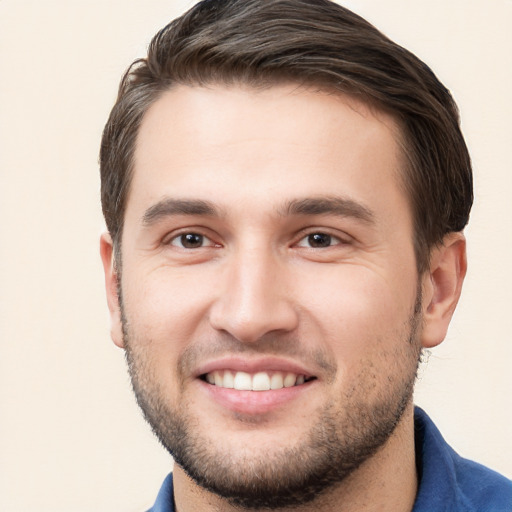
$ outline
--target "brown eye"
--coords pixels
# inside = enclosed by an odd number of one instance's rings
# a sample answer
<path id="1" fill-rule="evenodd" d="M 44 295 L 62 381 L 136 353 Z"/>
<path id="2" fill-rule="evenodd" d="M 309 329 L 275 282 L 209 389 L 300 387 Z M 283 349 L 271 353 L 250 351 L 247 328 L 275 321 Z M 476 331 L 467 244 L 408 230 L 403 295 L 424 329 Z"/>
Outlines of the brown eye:
<path id="1" fill-rule="evenodd" d="M 348 243 L 346 240 L 344 240 L 337 236 L 332 235 L 325 232 L 319 231 L 317 232 L 313 232 L 307 235 L 300 239 L 296 246 L 298 247 L 314 249 L 321 249 L 344 245 Z"/>
<path id="2" fill-rule="evenodd" d="M 187 249 L 193 249 L 202 247 L 205 245 L 205 241 L 209 241 L 203 235 L 196 233 L 184 233 L 176 237 L 171 241 L 171 245 Z"/>
<path id="3" fill-rule="evenodd" d="M 307 240 L 308 245 L 313 248 L 323 248 L 328 247 L 332 245 L 332 239 L 331 235 L 323 233 L 315 233 L 308 235 Z"/>

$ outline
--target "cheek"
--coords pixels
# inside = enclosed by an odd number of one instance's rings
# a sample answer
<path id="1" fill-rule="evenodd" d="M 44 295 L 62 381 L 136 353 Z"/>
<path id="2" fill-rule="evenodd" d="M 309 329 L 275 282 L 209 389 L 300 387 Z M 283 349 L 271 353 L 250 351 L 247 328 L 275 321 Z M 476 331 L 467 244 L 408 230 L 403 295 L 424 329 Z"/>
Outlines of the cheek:
<path id="1" fill-rule="evenodd" d="M 133 275 L 130 281 L 123 279 L 123 297 L 126 316 L 138 343 L 154 352 L 158 351 L 162 356 L 165 351 L 174 354 L 185 346 L 203 328 L 210 299 L 208 289 L 203 276 L 198 276 L 193 279 L 188 278 L 185 272 L 172 272 L 163 268 L 150 273 Z M 170 346 L 173 350 L 169 351 Z"/>
<path id="2" fill-rule="evenodd" d="M 350 268 L 339 268 L 323 274 L 317 272 L 314 279 L 308 283 L 304 282 L 304 291 L 308 287 L 309 305 L 306 309 L 312 321 L 312 327 L 328 345 L 330 350 L 335 351 L 339 364 L 347 364 L 351 361 L 357 361 L 368 357 L 373 353 L 392 351 L 394 346 L 401 343 L 408 330 L 411 317 L 413 313 L 416 294 L 416 284 L 415 277 L 401 279 L 397 277 L 393 279 L 385 278 L 380 274 L 367 268 L 354 266 Z"/>
<path id="3" fill-rule="evenodd" d="M 419 350 L 416 344 L 410 342 L 413 325 L 412 318 L 415 299 L 415 291 L 413 286 L 407 286 L 408 293 L 389 286 L 382 280 L 359 279 L 351 280 L 347 279 L 344 286 L 331 291 L 329 299 L 317 304 L 321 307 L 311 316 L 316 319 L 316 329 L 319 340 L 331 354 L 336 363 L 337 370 L 332 389 L 337 390 L 333 399 L 355 400 L 361 403 L 379 403 L 382 397 L 401 393 L 415 375 Z"/>
<path id="4" fill-rule="evenodd" d="M 176 405 L 183 382 L 178 369 L 181 355 L 194 339 L 200 339 L 205 333 L 199 333 L 204 323 L 204 312 L 207 308 L 204 293 L 204 287 L 195 286 L 176 275 L 171 277 L 162 271 L 143 275 L 131 275 L 129 280 L 123 279 L 123 298 L 130 350 L 139 383 L 140 389 L 153 390 L 153 394 L 165 396 L 169 403 Z"/>

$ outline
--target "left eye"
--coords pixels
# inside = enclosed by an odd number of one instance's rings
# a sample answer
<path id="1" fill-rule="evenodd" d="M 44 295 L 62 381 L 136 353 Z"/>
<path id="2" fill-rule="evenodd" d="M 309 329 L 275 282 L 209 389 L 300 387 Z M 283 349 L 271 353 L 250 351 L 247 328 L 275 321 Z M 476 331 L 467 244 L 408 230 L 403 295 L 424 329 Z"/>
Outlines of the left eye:
<path id="1" fill-rule="evenodd" d="M 195 249 L 197 248 L 213 246 L 214 244 L 210 239 L 201 234 L 192 232 L 183 233 L 175 237 L 170 241 L 170 245 L 186 249 Z"/>
<path id="2" fill-rule="evenodd" d="M 329 234 L 320 232 L 316 232 L 308 235 L 301 239 L 297 245 L 300 247 L 319 248 L 323 248 L 330 247 L 342 243 L 342 241 L 338 238 Z"/>

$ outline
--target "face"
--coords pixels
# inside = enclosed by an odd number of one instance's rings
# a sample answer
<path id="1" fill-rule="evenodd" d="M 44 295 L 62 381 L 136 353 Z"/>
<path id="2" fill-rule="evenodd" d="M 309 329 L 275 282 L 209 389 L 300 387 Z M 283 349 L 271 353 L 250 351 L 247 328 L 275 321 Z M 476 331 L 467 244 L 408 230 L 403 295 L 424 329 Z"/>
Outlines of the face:
<path id="1" fill-rule="evenodd" d="M 326 488 L 341 481 L 386 443 L 410 402 L 419 353 L 419 290 L 414 253 L 412 220 L 408 202 L 400 186 L 401 157 L 397 142 L 398 129 L 392 118 L 350 98 L 286 85 L 258 91 L 240 87 L 178 87 L 165 93 L 147 112 L 139 132 L 123 233 L 121 291 L 123 317 L 114 326 L 114 339 L 126 348 L 134 389 L 149 422 L 180 467 L 202 486 L 245 507 L 274 507 L 305 502 Z"/>

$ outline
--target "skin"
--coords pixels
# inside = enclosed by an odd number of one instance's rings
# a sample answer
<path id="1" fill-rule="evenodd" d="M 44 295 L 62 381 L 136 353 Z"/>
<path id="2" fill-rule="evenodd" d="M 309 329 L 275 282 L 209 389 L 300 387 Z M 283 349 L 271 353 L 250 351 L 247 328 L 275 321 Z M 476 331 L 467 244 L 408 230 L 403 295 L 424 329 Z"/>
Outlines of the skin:
<path id="1" fill-rule="evenodd" d="M 331 410 L 340 437 L 357 432 L 359 419 L 382 403 L 395 404 L 401 394 L 409 397 L 395 429 L 380 447 L 338 484 L 319 495 L 315 502 L 292 510 L 380 510 L 411 511 L 417 487 L 414 456 L 413 407 L 406 388 L 414 378 L 419 350 L 442 342 L 459 296 L 466 268 L 464 237 L 460 233 L 448 234 L 443 243 L 432 251 L 430 270 L 417 277 L 410 206 L 401 186 L 402 158 L 398 144 L 399 130 L 392 117 L 346 96 L 325 94 L 288 84 L 257 91 L 242 86 L 177 87 L 165 93 L 146 113 L 139 134 L 122 240 L 122 277 L 114 270 L 112 244 L 108 234 L 102 235 L 101 246 L 114 343 L 128 349 L 137 384 L 149 396 L 158 397 L 160 407 L 180 415 L 218 464 L 244 472 L 251 461 L 257 469 L 278 462 L 280 454 L 307 447 L 308 436 Z M 213 368 L 246 368 L 256 370 L 293 367 L 315 379 L 289 393 L 261 392 L 219 392 L 199 377 Z M 196 484 L 177 463 L 174 470 L 176 504 L 180 512 L 191 510 L 236 510 L 229 502 Z M 181 234 L 200 233 L 204 241 L 197 247 L 183 247 Z M 332 236 L 327 246 L 310 246 L 313 232 Z M 117 291 L 122 288 L 124 323 Z M 327 203 L 329 207 L 314 212 L 312 206 Z"/>

